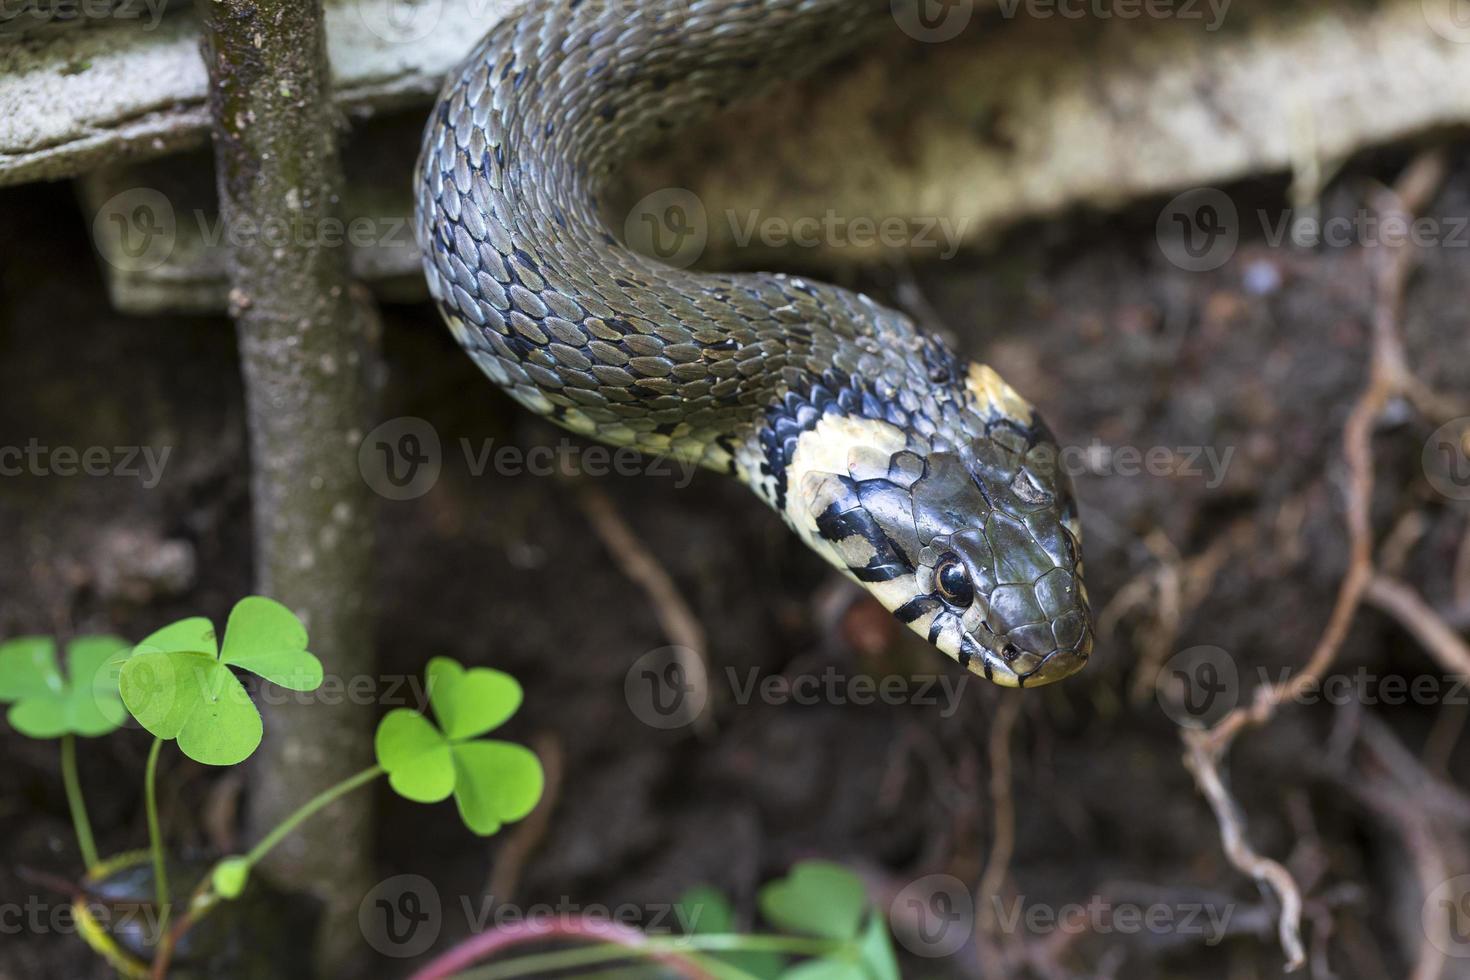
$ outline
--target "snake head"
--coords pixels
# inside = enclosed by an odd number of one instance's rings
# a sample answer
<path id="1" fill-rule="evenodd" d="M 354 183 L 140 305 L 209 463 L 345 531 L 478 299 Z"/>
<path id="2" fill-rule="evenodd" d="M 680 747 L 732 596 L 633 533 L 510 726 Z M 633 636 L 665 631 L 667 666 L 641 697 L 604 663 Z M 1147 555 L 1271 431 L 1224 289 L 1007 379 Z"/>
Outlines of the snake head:
<path id="1" fill-rule="evenodd" d="M 1035 687 L 1065 678 L 1085 665 L 1093 645 L 1093 624 L 1082 576 L 1079 523 L 1070 479 L 1059 465 L 1059 451 L 1046 426 L 1029 411 L 1025 425 L 1013 415 L 995 417 L 959 446 L 921 453 L 881 438 L 849 442 L 844 465 L 807 473 L 803 494 L 815 537 L 833 560 L 913 630 L 972 671 L 1006 687 Z"/>
<path id="2" fill-rule="evenodd" d="M 920 547 L 915 573 L 915 598 L 909 607 L 895 610 L 901 619 L 918 614 L 914 622 L 934 644 L 975 671 L 1004 686 L 1038 686 L 1070 676 L 1087 662 L 1093 643 L 1093 625 L 1082 575 L 1080 531 L 1070 478 L 1058 466 L 1058 452 L 1045 426 L 1037 422 L 1026 428 L 1004 419 L 958 452 L 935 452 L 926 456 L 924 474 L 910 486 L 913 520 Z"/>

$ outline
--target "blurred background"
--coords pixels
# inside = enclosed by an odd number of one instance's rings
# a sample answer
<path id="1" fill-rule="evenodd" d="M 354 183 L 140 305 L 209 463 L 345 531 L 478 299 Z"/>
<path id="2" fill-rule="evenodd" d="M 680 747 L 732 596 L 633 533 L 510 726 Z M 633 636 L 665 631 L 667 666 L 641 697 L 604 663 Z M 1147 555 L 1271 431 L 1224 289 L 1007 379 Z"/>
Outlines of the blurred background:
<path id="1" fill-rule="evenodd" d="M 660 930 L 659 913 L 695 885 L 719 887 L 744 927 L 757 923 L 756 890 L 804 859 L 830 859 L 858 873 L 893 930 L 905 977 L 1278 978 L 1296 954 L 1313 980 L 1470 978 L 1470 759 L 1462 735 L 1470 692 L 1470 329 L 1470 7 L 1459 0 L 893 2 L 893 17 L 870 46 L 646 154 L 606 204 L 612 228 L 666 234 L 700 268 L 787 270 L 861 289 L 943 332 L 1035 402 L 1058 435 L 1077 483 L 1099 645 L 1085 673 L 1020 697 L 963 674 L 842 581 L 737 482 L 629 456 L 607 456 L 509 402 L 459 351 L 427 299 L 411 227 L 410 175 L 428 109 L 446 73 L 514 4 L 479 0 L 341 0 L 325 11 L 343 174 L 335 241 L 382 351 L 363 370 L 377 402 L 358 441 L 422 447 L 422 468 L 368 451 L 354 461 L 374 538 L 351 609 L 365 639 L 348 673 L 367 683 L 324 716 L 363 732 L 391 706 L 422 706 L 421 666 L 436 654 L 513 673 L 526 703 L 506 732 L 541 755 L 549 785 L 536 814 L 483 843 L 463 832 L 452 809 L 366 796 L 283 852 L 278 882 L 319 900 L 331 975 L 398 976 L 481 927 L 483 908 L 635 908 L 634 926 Z M 231 307 L 230 249 L 261 247 L 220 224 L 200 20 L 189 3 L 0 3 L 0 636 L 112 633 L 134 638 L 195 612 L 218 620 L 258 583 L 246 394 Z M 55 914 L 69 899 L 54 884 L 79 874 L 54 747 L 0 728 L 0 907 L 0 978 L 103 977 L 111 972 Z M 271 801 L 336 779 L 299 698 L 267 700 L 263 755 L 236 771 L 171 761 L 161 806 L 177 850 L 206 857 L 238 849 Z M 89 741 L 80 766 L 104 852 L 142 847 L 143 732 Z M 698 703 L 671 718 L 639 677 L 668 665 L 671 647 L 692 650 Z M 410 890 L 438 904 L 431 935 L 390 936 L 358 913 Z M 1311 670 L 1278 705 L 1245 710 L 1311 662 Z M 673 203 L 692 203 L 686 227 L 644 223 Z"/>

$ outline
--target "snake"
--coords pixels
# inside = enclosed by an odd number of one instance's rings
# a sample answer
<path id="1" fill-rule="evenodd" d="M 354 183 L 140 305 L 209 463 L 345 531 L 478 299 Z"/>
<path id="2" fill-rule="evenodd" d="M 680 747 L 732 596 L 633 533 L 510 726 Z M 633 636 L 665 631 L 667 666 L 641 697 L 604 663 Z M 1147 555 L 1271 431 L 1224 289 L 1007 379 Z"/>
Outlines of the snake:
<path id="1" fill-rule="evenodd" d="M 426 125 L 414 176 L 415 231 L 430 294 L 456 341 L 490 379 L 519 404 L 576 434 L 734 476 L 771 507 L 800 539 L 940 652 L 1000 686 L 1035 687 L 1070 676 L 1089 660 L 1095 632 L 1084 581 L 1077 499 L 1054 436 L 1035 409 L 991 367 L 961 358 L 944 338 L 862 293 L 786 273 L 730 273 L 680 267 L 630 247 L 606 218 L 613 179 L 630 160 L 745 96 L 809 73 L 875 36 L 903 0 L 530 0 L 492 27 L 447 80 Z"/>

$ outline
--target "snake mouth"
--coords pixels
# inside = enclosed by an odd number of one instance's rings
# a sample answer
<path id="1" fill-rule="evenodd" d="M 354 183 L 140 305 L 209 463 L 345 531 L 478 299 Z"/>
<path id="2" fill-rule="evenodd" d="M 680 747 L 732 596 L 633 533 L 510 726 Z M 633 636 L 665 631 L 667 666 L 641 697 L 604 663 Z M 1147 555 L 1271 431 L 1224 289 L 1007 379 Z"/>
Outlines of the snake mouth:
<path id="1" fill-rule="evenodd" d="M 1076 648 L 1054 650 L 1042 656 L 1022 653 L 1018 655 L 1011 654 L 1009 645 L 999 654 L 987 650 L 969 663 L 971 671 L 1000 686 L 1018 688 L 1034 688 L 1060 681 L 1080 671 L 1087 663 L 1091 652 L 1092 638 L 1090 631 L 1084 641 Z"/>
<path id="2" fill-rule="evenodd" d="M 982 646 L 969 660 L 970 669 L 1004 688 L 1036 688 L 1065 679 L 1083 669 L 1092 653 L 1092 617 L 1084 601 L 1047 621 L 997 633 L 991 632 L 991 623 L 986 620 L 983 629 L 991 642 Z"/>

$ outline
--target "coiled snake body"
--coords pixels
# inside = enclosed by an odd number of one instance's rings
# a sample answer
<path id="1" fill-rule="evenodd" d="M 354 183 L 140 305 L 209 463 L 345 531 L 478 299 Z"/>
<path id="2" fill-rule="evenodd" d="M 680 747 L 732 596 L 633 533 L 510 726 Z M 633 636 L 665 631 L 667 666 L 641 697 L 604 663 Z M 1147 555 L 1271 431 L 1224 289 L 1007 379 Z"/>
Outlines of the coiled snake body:
<path id="1" fill-rule="evenodd" d="M 1034 686 L 1067 676 L 1086 662 L 1092 643 L 1075 506 L 1051 436 L 1032 408 L 987 366 L 966 363 L 903 315 L 848 290 L 781 274 L 717 274 L 674 269 L 622 246 L 599 217 L 599 196 L 612 172 L 629 154 L 758 85 L 798 74 L 852 45 L 888 13 L 888 0 L 536 0 L 492 30 L 448 83 L 428 124 L 416 176 L 417 230 L 429 286 L 455 337 L 487 375 L 524 406 L 588 437 L 689 460 L 737 476 L 777 510 L 798 535 L 943 652 L 999 684 Z"/>

